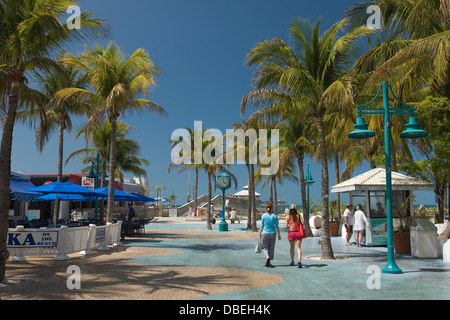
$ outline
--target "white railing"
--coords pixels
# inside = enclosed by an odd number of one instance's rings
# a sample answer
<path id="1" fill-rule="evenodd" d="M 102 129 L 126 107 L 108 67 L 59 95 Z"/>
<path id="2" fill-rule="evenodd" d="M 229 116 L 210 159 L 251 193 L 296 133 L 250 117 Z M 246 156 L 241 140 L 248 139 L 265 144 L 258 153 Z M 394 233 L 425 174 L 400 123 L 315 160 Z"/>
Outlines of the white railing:
<path id="1" fill-rule="evenodd" d="M 66 225 L 59 228 L 33 229 L 26 229 L 22 226 L 8 230 L 8 238 L 7 247 L 11 255 L 10 262 L 21 261 L 26 261 L 26 256 L 39 255 L 55 255 L 55 260 L 69 260 L 68 254 L 76 252 L 86 255 L 93 254 L 95 249 L 100 250 L 110 250 L 110 246 L 120 246 L 121 231 L 122 221 L 113 224 L 109 223 L 103 226 L 97 226 L 92 224 L 87 227 L 68 228 Z"/>

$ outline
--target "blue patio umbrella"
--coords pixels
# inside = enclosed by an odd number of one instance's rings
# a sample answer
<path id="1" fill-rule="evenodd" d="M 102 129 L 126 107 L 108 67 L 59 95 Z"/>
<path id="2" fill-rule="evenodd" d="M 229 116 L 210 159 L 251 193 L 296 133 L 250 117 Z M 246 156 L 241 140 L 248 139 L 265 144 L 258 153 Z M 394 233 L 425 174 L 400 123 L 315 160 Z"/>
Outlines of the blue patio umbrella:
<path id="1" fill-rule="evenodd" d="M 61 182 L 56 182 L 28 189 L 24 191 L 38 192 L 48 194 L 50 193 L 58 195 L 61 194 L 77 194 L 87 196 L 96 196 L 99 194 L 90 189 L 68 182 L 63 183 Z"/>
<path id="2" fill-rule="evenodd" d="M 117 201 L 134 201 L 138 199 L 140 199 L 136 196 L 117 189 L 114 189 L 114 199 Z M 99 197 L 102 197 L 107 198 L 108 196 L 108 187 L 105 187 L 101 188 L 92 190 L 97 193 Z"/>
<path id="3" fill-rule="evenodd" d="M 140 199 L 138 200 L 132 200 L 135 202 L 155 202 L 156 200 L 157 199 L 153 198 L 142 195 L 135 193 L 131 193 L 131 194 L 136 196 Z"/>
<path id="4" fill-rule="evenodd" d="M 72 200 L 79 201 L 89 201 L 94 199 L 91 197 L 87 197 L 82 195 L 76 194 L 70 194 L 64 195 L 62 196 L 55 193 L 51 193 L 49 194 L 48 194 L 38 197 L 39 200 L 54 201 L 55 201 L 57 197 L 62 201 L 68 201 Z"/>

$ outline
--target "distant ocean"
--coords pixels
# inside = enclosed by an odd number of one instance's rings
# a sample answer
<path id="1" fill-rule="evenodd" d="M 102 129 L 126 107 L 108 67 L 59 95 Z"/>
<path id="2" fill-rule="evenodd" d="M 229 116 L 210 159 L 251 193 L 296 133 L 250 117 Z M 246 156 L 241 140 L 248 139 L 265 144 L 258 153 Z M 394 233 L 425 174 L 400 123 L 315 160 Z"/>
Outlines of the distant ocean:
<path id="1" fill-rule="evenodd" d="M 436 208 L 437 206 L 437 204 L 425 204 L 425 208 L 429 209 L 432 208 Z M 302 209 L 302 205 L 300 204 L 296 204 L 297 209 Z M 417 208 L 422 204 L 414 204 L 414 207 Z M 286 206 L 286 207 L 290 207 L 288 206 L 290 205 Z M 285 206 L 280 206 L 283 207 Z"/>

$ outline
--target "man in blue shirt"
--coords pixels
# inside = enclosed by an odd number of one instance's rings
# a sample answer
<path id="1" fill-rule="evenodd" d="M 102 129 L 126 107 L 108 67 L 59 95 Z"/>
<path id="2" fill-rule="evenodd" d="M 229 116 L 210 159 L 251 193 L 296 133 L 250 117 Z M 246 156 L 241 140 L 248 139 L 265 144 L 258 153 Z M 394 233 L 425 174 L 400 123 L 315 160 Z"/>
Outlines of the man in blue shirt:
<path id="1" fill-rule="evenodd" d="M 128 219 L 131 220 L 134 216 L 135 218 L 135 212 L 133 206 L 132 208 L 132 204 L 129 204 L 129 206 Z"/>

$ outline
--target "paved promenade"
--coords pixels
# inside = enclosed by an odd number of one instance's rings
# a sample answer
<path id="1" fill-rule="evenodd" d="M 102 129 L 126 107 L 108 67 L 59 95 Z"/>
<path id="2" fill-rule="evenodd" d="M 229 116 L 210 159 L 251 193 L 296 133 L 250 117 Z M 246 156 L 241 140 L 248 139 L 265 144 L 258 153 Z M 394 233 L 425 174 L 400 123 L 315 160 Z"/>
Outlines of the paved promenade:
<path id="1" fill-rule="evenodd" d="M 217 223 L 210 232 L 206 230 L 205 222 L 188 222 L 180 218 L 155 218 L 146 228 L 145 233 L 138 237 L 127 238 L 123 246 L 113 248 L 109 251 L 98 251 L 89 257 L 71 253 L 69 261 L 54 261 L 52 256 L 27 257 L 28 263 L 7 263 L 7 279 L 11 284 L 0 286 L 0 299 L 5 300 L 207 300 L 241 301 L 246 300 L 303 300 L 332 299 L 355 300 L 385 300 L 450 299 L 450 264 L 443 263 L 442 259 L 415 259 L 408 255 L 397 255 L 395 260 L 404 273 L 396 275 L 383 274 L 379 272 L 386 264 L 387 248 L 346 246 L 340 236 L 332 239 L 333 250 L 337 259 L 332 261 L 319 260 L 321 249 L 318 238 L 303 239 L 303 269 L 290 265 L 289 248 L 286 231 L 282 228 L 282 240 L 276 242 L 274 268 L 265 268 L 263 255 L 253 253 L 258 234 L 244 230 L 245 224 L 229 224 L 229 232 L 219 232 Z M 69 289 L 66 282 L 72 274 L 67 272 L 70 266 L 79 267 L 81 289 Z"/>

